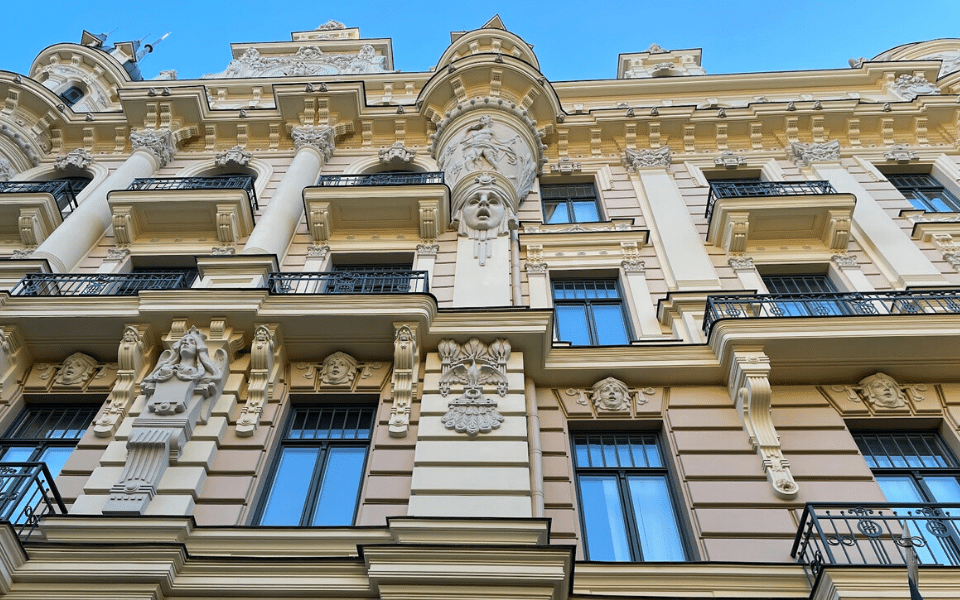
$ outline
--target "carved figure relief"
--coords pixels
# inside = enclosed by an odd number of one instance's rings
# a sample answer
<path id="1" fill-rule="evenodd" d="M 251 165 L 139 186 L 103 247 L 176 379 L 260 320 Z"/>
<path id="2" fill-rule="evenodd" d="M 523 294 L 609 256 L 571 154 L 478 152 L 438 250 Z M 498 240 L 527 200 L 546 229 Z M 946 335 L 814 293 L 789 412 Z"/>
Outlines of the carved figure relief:
<path id="1" fill-rule="evenodd" d="M 283 362 L 277 333 L 278 325 L 259 325 L 255 330 L 251 347 L 250 375 L 246 402 L 241 411 L 236 428 L 237 435 L 241 437 L 251 437 L 258 427 L 264 404 L 268 402 L 279 379 L 280 368 Z"/>
<path id="2" fill-rule="evenodd" d="M 0 182 L 10 181 L 17 173 L 17 172 L 12 163 L 4 157 L 0 156 Z"/>
<path id="3" fill-rule="evenodd" d="M 391 437 L 405 437 L 409 426 L 410 412 L 414 398 L 419 377 L 419 366 L 420 360 L 416 340 L 415 325 L 401 324 L 396 328 L 393 381 L 393 402 L 388 430 Z"/>
<path id="4" fill-rule="evenodd" d="M 627 168 L 634 171 L 641 168 L 652 167 L 669 167 L 671 163 L 671 152 L 669 146 L 665 146 L 655 150 L 651 149 L 643 149 L 639 150 L 629 149 L 625 149 L 624 163 Z"/>
<path id="5" fill-rule="evenodd" d="M 92 376 L 99 365 L 99 362 L 91 356 L 78 352 L 76 352 L 65 359 L 58 371 L 55 380 L 56 385 L 69 386 L 75 386 L 87 381 Z"/>
<path id="6" fill-rule="evenodd" d="M 627 385 L 618 379 L 612 377 L 608 377 L 599 381 L 593 385 L 590 397 L 598 411 L 620 411 L 629 410 L 630 406 L 630 391 Z"/>
<path id="7" fill-rule="evenodd" d="M 473 436 L 498 428 L 505 418 L 497 411 L 498 401 L 484 396 L 483 385 L 496 385 L 498 395 L 504 397 L 509 387 L 505 369 L 512 349 L 506 339 L 497 339 L 487 347 L 477 338 L 472 338 L 461 346 L 452 340 L 443 340 L 437 345 L 441 361 L 440 395 L 447 398 L 452 384 L 463 384 L 463 391 L 461 395 L 448 403 L 448 412 L 440 419 L 446 428 Z"/>
<path id="8" fill-rule="evenodd" d="M 397 141 L 387 148 L 381 148 L 378 154 L 380 163 L 410 163 L 415 157 L 418 152 L 414 149 L 407 148 L 403 142 Z"/>
<path id="9" fill-rule="evenodd" d="M 109 498 L 103 509 L 103 514 L 142 514 L 157 492 L 157 486 L 170 462 L 178 458 L 197 425 L 207 422 L 214 403 L 226 381 L 230 356 L 242 345 L 242 336 L 235 333 L 221 321 L 212 321 L 209 338 L 195 327 L 185 330 L 185 321 L 176 321 L 165 342 L 169 347 L 159 357 L 157 364 L 140 386 L 147 399 L 146 410 L 134 420 L 127 442 L 127 458 L 118 480 L 111 488 Z M 132 332 L 124 332 L 130 344 L 136 339 Z"/>
<path id="10" fill-rule="evenodd" d="M 316 46 L 300 47 L 295 54 L 264 58 L 256 48 L 247 49 L 242 56 L 231 61 L 223 72 L 203 75 L 201 79 L 296 76 L 382 73 L 393 72 L 385 69 L 386 56 L 377 55 L 373 45 L 363 45 L 357 54 L 326 54 Z"/>
<path id="11" fill-rule="evenodd" d="M 878 407 L 891 408 L 897 408 L 905 406 L 906 402 L 906 398 L 902 390 L 894 379 L 882 373 L 878 373 L 869 376 L 860 381 L 860 392 L 864 399 Z"/>
<path id="12" fill-rule="evenodd" d="M 337 352 L 328 356 L 323 362 L 321 373 L 321 380 L 323 384 L 338 386 L 348 386 L 352 384 L 357 375 L 358 363 L 354 358 L 342 352 Z"/>
<path id="13" fill-rule="evenodd" d="M 144 370 L 147 351 L 143 333 L 147 330 L 147 326 L 127 326 L 124 330 L 118 350 L 118 367 L 117 378 L 112 391 L 110 400 L 101 416 L 94 424 L 94 432 L 97 437 L 108 437 L 114 434 L 119 423 L 126 414 L 129 405 L 137 394 L 137 380 Z"/>
<path id="14" fill-rule="evenodd" d="M 93 156 L 85 149 L 75 149 L 64 155 L 57 157 L 54 166 L 56 170 L 61 171 L 75 169 L 79 170 L 86 169 L 94 160 Z"/>
<path id="15" fill-rule="evenodd" d="M 840 159 L 840 145 L 838 140 L 833 140 L 829 142 L 805 144 L 796 142 L 791 143 L 790 156 L 796 163 L 806 166 L 814 162 L 823 161 L 836 161 Z"/>
<path id="16" fill-rule="evenodd" d="M 232 167 L 236 166 L 243 167 L 247 166 L 252 158 L 252 154 L 240 146 L 235 146 L 227 150 L 217 154 L 214 161 L 217 167 Z"/>

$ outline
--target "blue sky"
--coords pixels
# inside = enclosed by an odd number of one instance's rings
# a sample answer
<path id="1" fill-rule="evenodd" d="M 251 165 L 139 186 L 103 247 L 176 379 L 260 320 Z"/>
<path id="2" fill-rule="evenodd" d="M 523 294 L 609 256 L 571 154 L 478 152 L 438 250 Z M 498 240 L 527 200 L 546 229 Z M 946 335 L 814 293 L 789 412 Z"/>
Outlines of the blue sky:
<path id="1" fill-rule="evenodd" d="M 710 74 L 783 70 L 845 68 L 849 57 L 872 56 L 903 43 L 943 37 L 960 37 L 960 0 L 863 1 L 859 0 L 723 1 L 672 0 L 666 3 L 631 0 L 473 2 L 428 0 L 399 2 L 356 0 L 342 2 L 215 0 L 133 2 L 110 0 L 83 3 L 54 0 L 41 4 L 40 14 L 30 2 L 11 0 L 6 4 L 4 34 L 0 38 L 0 69 L 26 73 L 34 57 L 46 46 L 63 41 L 78 42 L 83 28 L 96 33 L 114 31 L 109 41 L 116 42 L 147 37 L 148 43 L 170 30 L 171 36 L 141 63 L 145 78 L 152 78 L 162 69 L 177 69 L 182 80 L 225 69 L 231 57 L 229 43 L 289 40 L 291 31 L 311 30 L 332 18 L 360 28 L 363 37 L 392 37 L 396 67 L 404 71 L 423 71 L 431 68 L 449 43 L 449 31 L 476 29 L 497 13 L 509 29 L 533 45 L 545 75 L 552 80 L 614 78 L 619 53 L 643 51 L 654 42 L 667 49 L 703 48 L 703 65 Z"/>

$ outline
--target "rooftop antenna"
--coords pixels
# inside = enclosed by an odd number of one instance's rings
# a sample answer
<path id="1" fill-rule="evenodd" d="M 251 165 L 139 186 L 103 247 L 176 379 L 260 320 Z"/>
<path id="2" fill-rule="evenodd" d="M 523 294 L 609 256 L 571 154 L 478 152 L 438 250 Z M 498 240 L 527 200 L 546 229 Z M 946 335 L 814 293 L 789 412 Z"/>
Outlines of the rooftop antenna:
<path id="1" fill-rule="evenodd" d="M 136 59 L 139 61 L 144 56 L 149 53 L 153 52 L 155 46 L 167 38 L 172 32 L 168 32 L 156 40 L 151 44 L 144 44 L 142 49 L 137 53 Z M 145 37 L 141 39 L 146 39 L 147 36 L 143 36 Z"/>

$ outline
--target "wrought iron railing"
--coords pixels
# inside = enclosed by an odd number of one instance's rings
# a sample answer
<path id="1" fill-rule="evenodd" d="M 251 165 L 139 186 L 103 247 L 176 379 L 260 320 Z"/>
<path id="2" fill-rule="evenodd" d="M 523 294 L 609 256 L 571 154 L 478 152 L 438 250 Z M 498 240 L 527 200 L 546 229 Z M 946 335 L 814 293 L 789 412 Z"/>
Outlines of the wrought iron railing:
<path id="1" fill-rule="evenodd" d="M 326 175 L 319 178 L 317 185 L 321 187 L 360 186 L 386 186 L 405 185 L 438 184 L 444 183 L 444 172 L 393 172 L 391 173 L 383 173 L 352 175 Z"/>
<path id="2" fill-rule="evenodd" d="M 843 316 L 908 315 L 960 313 L 960 290 L 859 292 L 805 294 L 729 295 L 708 296 L 703 321 L 703 330 L 708 336 L 714 324 L 721 319 L 738 319 Z"/>
<path id="3" fill-rule="evenodd" d="M 254 183 L 256 179 L 252 176 L 231 175 L 225 176 L 187 177 L 169 178 L 137 178 L 128 186 L 127 190 L 194 190 L 217 189 L 240 189 L 246 191 L 252 213 L 259 209 Z"/>
<path id="4" fill-rule="evenodd" d="M 58 180 L 43 182 L 0 182 L 0 193 L 49 193 L 54 197 L 62 218 L 64 218 L 77 208 L 76 194 L 79 190 L 76 182 L 69 180 Z"/>
<path id="5" fill-rule="evenodd" d="M 44 462 L 0 463 L 0 520 L 11 522 L 21 539 L 27 539 L 36 528 L 41 517 L 50 514 L 66 514 L 66 508 L 54 483 L 54 479 Z"/>
<path id="6" fill-rule="evenodd" d="M 272 294 L 377 294 L 424 293 L 429 291 L 427 271 L 408 270 L 402 271 L 385 269 L 381 271 L 344 271 L 301 273 L 271 273 L 268 280 L 268 288 Z"/>
<path id="7" fill-rule="evenodd" d="M 154 270 L 146 272 L 135 272 L 120 274 L 27 274 L 10 293 L 16 296 L 119 296 L 134 295 L 143 290 L 164 290 L 189 288 L 197 277 L 197 270 Z"/>
<path id="8" fill-rule="evenodd" d="M 786 196 L 826 194 L 836 194 L 837 192 L 828 181 L 810 181 L 780 182 L 749 180 L 723 180 L 710 182 L 710 188 L 705 215 L 706 219 L 710 221 L 717 200 L 722 198 L 741 197 Z"/>
<path id="9" fill-rule="evenodd" d="M 812 583 L 824 566 L 839 565 L 905 565 L 909 551 L 914 550 L 921 565 L 937 565 L 960 566 L 960 504 L 925 503 L 899 504 L 864 503 L 806 504 L 791 553 L 804 567 Z"/>

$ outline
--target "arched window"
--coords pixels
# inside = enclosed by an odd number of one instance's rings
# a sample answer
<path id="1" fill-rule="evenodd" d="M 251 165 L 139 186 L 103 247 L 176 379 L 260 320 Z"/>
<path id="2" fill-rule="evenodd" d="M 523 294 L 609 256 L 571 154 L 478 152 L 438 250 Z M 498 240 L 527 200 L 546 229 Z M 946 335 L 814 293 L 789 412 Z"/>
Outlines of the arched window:
<path id="1" fill-rule="evenodd" d="M 61 92 L 59 96 L 67 106 L 73 106 L 83 98 L 85 92 L 79 87 L 75 85 L 69 87 Z"/>

